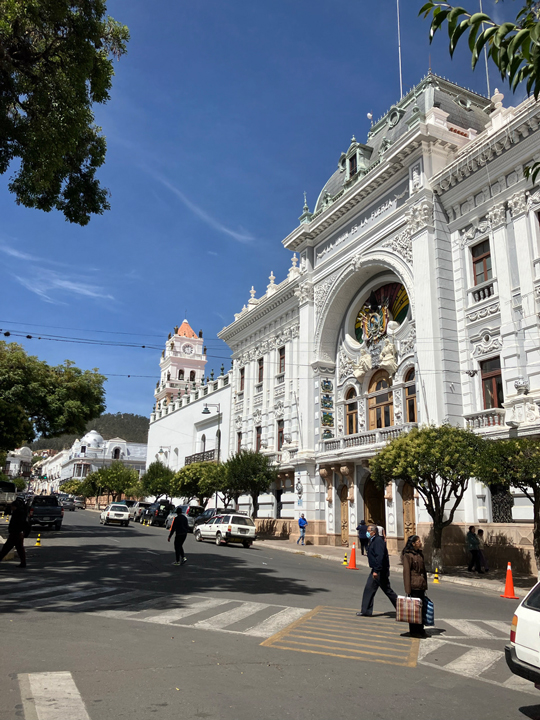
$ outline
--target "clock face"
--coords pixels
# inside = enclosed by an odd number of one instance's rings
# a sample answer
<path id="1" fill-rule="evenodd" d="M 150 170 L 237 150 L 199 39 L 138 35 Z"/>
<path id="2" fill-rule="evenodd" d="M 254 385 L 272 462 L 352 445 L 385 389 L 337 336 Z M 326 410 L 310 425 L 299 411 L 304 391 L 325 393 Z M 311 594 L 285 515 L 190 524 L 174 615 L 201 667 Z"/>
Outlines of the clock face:
<path id="1" fill-rule="evenodd" d="M 194 348 L 190 345 L 185 345 L 183 348 L 183 352 L 186 354 L 193 354 L 194 350 Z"/>

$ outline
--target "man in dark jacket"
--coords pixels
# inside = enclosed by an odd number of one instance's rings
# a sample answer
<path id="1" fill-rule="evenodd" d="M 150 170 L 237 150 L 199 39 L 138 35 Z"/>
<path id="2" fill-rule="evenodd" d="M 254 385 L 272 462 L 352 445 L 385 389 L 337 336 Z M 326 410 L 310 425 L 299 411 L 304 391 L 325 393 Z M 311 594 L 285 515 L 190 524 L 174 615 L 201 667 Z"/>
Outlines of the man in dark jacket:
<path id="1" fill-rule="evenodd" d="M 363 595 L 361 612 L 356 613 L 360 616 L 372 616 L 373 612 L 373 605 L 375 595 L 380 586 L 395 608 L 397 603 L 397 596 L 391 587 L 389 578 L 390 570 L 389 556 L 385 541 L 378 533 L 377 527 L 369 524 L 368 529 L 370 536 L 367 553 L 369 565 L 371 569 L 371 573 L 367 580 Z"/>
<path id="2" fill-rule="evenodd" d="M 19 567 L 26 568 L 26 558 L 24 546 L 24 537 L 28 522 L 26 505 L 22 499 L 18 498 L 13 503 L 11 517 L 8 528 L 8 537 L 0 552 L 0 561 L 6 556 L 13 547 L 15 547 L 21 561 Z"/>
<path id="3" fill-rule="evenodd" d="M 175 548 L 176 560 L 173 564 L 177 566 L 183 564 L 187 561 L 183 549 L 183 545 L 188 533 L 189 527 L 187 517 L 182 512 L 181 507 L 178 507 L 176 511 L 176 516 L 172 524 L 168 538 L 168 542 L 170 542 L 171 536 L 175 534 L 175 539 L 174 544 Z"/>

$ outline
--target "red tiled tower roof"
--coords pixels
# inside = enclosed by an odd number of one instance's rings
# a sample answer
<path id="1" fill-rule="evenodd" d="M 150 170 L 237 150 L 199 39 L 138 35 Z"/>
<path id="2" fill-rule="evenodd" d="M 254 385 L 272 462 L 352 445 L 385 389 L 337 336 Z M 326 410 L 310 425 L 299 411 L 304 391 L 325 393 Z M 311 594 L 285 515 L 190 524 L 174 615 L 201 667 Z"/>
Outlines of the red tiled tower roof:
<path id="1" fill-rule="evenodd" d="M 185 318 L 179 329 L 178 327 L 177 335 L 189 338 L 196 338 L 198 337 L 191 327 Z"/>

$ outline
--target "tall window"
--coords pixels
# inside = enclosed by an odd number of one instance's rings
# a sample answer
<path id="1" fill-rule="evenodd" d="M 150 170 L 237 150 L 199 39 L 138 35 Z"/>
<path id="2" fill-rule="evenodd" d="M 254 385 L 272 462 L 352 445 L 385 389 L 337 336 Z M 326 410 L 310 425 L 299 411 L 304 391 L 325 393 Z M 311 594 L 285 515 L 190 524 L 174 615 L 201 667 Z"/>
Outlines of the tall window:
<path id="1" fill-rule="evenodd" d="M 112 457 L 112 458 L 116 460 L 120 459 L 120 448 L 116 448 L 113 450 Z"/>
<path id="2" fill-rule="evenodd" d="M 393 396 L 391 390 L 391 381 L 387 372 L 383 370 L 379 370 L 373 377 L 370 384 L 368 401 L 369 407 L 369 422 L 370 430 L 389 427 L 393 425 Z"/>
<path id="3" fill-rule="evenodd" d="M 262 445 L 262 428 L 263 427 L 260 426 L 256 427 L 256 438 L 255 449 L 258 453 L 261 449 Z"/>
<path id="4" fill-rule="evenodd" d="M 278 373 L 280 374 L 285 372 L 285 347 L 280 347 L 278 353 L 279 351 L 279 358 Z"/>
<path id="5" fill-rule="evenodd" d="M 190 382 L 194 382 L 195 380 L 195 371 L 191 371 L 190 374 Z"/>
<path id="6" fill-rule="evenodd" d="M 413 368 L 406 373 L 405 382 L 405 392 L 406 414 L 406 421 L 409 423 L 413 423 L 417 422 L 416 386 L 415 379 L 415 369 Z"/>
<path id="7" fill-rule="evenodd" d="M 346 394 L 346 435 L 356 434 L 358 431 L 358 403 L 356 397 L 356 391 L 352 388 Z"/>
<path id="8" fill-rule="evenodd" d="M 349 160 L 349 175 L 352 176 L 357 173 L 357 157 L 355 153 Z"/>
<path id="9" fill-rule="evenodd" d="M 206 448 L 206 437 L 204 433 L 201 438 L 201 452 L 205 452 Z"/>
<path id="10" fill-rule="evenodd" d="M 241 432 L 237 432 L 237 452 L 238 454 L 241 450 L 242 442 L 242 432 L 240 431 Z"/>
<path id="11" fill-rule="evenodd" d="M 261 383 L 263 382 L 264 374 L 264 360 L 265 359 L 261 358 L 258 361 L 258 378 L 257 382 Z"/>
<path id="12" fill-rule="evenodd" d="M 241 368 L 240 369 L 240 377 L 239 392 L 243 392 L 244 391 L 245 381 L 245 368 L 243 367 Z"/>
<path id="13" fill-rule="evenodd" d="M 489 241 L 486 239 L 471 249 L 473 261 L 474 280 L 474 284 L 477 285 L 492 279 L 492 266 Z"/>
<path id="14" fill-rule="evenodd" d="M 182 369 L 180 369 L 178 373 L 178 379 L 180 380 L 184 380 L 184 370 Z"/>
<path id="15" fill-rule="evenodd" d="M 481 369 L 481 374 L 484 409 L 501 408 L 503 404 L 504 400 L 503 388 L 500 361 L 499 356 L 480 363 Z"/>
<path id="16" fill-rule="evenodd" d="M 282 420 L 278 420 L 277 425 L 277 449 L 279 452 L 282 448 L 284 443 L 284 421 Z"/>

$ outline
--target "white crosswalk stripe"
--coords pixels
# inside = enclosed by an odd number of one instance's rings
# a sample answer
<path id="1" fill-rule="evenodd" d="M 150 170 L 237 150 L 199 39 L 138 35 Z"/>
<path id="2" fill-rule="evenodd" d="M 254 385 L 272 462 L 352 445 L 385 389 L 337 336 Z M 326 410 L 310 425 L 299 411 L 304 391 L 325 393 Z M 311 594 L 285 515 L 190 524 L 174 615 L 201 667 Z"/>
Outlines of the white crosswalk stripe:
<path id="1" fill-rule="evenodd" d="M 476 677 L 477 675 L 486 671 L 496 662 L 501 659 L 502 655 L 501 651 L 493 650 L 485 648 L 474 648 L 469 650 L 455 660 L 449 663 L 444 666 L 445 670 L 470 677 Z"/>
<path id="2" fill-rule="evenodd" d="M 460 632 L 464 637 L 471 638 L 491 638 L 495 637 L 492 633 L 480 626 L 479 621 L 470 621 L 458 619 L 447 619 L 440 621 L 449 625 Z"/>
<path id="3" fill-rule="evenodd" d="M 42 672 L 18 676 L 24 710 L 25 720 L 90 720 L 86 708 L 70 672 Z"/>

